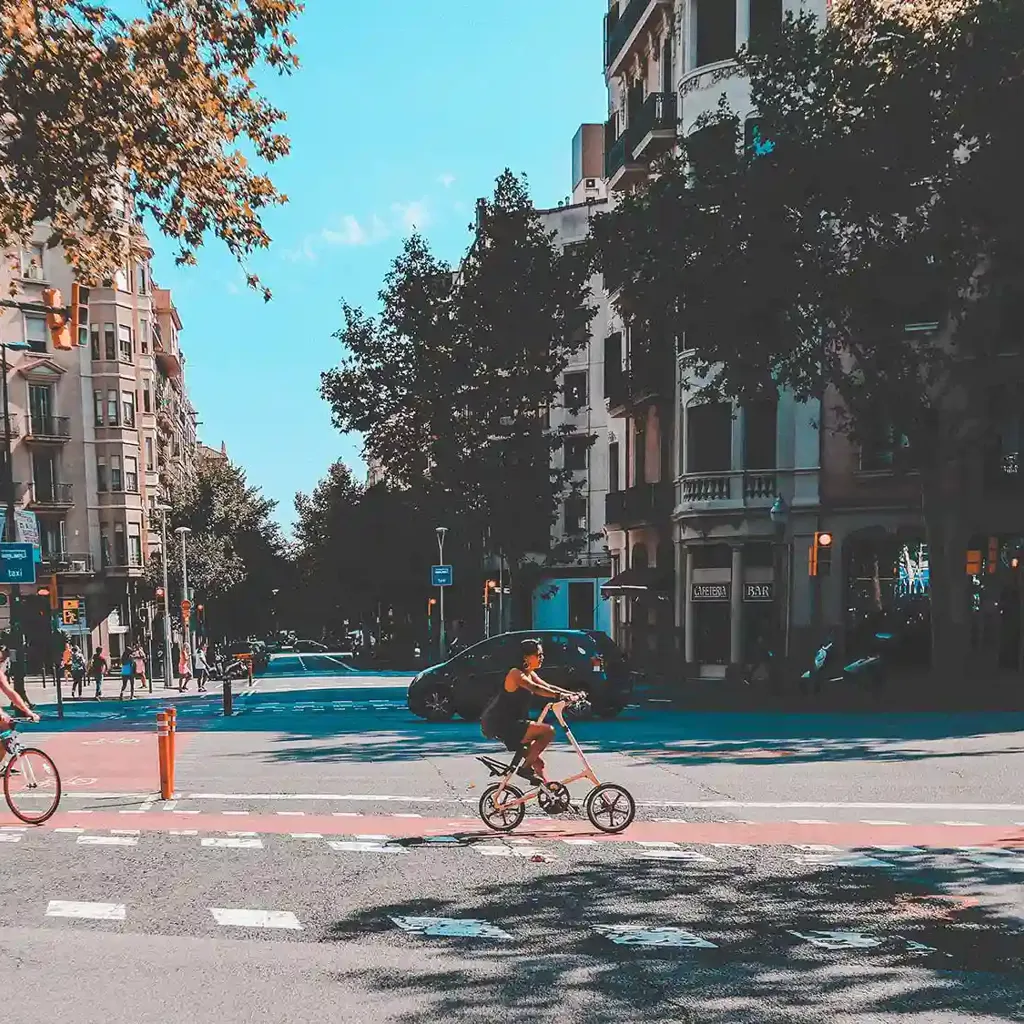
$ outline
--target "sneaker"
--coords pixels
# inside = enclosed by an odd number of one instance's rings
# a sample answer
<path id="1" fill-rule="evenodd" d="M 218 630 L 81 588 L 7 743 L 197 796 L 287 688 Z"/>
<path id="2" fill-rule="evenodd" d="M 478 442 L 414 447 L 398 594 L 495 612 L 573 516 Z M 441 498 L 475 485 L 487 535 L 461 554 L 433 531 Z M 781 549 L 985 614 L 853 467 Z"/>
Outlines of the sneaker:
<path id="1" fill-rule="evenodd" d="M 543 780 L 536 774 L 532 768 L 528 768 L 524 766 L 519 768 L 516 772 L 517 776 L 527 781 L 532 785 L 540 785 Z"/>

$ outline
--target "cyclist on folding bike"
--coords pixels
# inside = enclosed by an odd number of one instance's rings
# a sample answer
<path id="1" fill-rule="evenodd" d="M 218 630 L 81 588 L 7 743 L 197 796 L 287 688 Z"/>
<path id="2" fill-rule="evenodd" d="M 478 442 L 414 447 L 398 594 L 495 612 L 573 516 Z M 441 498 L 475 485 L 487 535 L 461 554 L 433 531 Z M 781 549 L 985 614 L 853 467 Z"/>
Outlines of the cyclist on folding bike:
<path id="1" fill-rule="evenodd" d="M 31 709 L 10 683 L 9 678 L 10 657 L 8 649 L 0 644 L 0 703 L 10 702 L 17 709 L 27 716 L 31 722 L 40 722 L 40 716 Z M 0 706 L 0 732 L 8 730 L 15 724 L 14 719 L 7 714 L 2 706 Z M 0 768 L 7 762 L 7 751 L 2 741 L 0 741 Z"/>
<path id="2" fill-rule="evenodd" d="M 516 774 L 537 786 L 543 779 L 544 765 L 540 755 L 554 738 L 554 729 L 551 725 L 534 723 L 529 716 L 532 696 L 571 702 L 586 698 L 586 694 L 567 691 L 545 682 L 536 674 L 544 658 L 543 647 L 538 640 L 528 639 L 521 642 L 522 667 L 513 668 L 508 672 L 501 690 L 485 709 L 481 717 L 481 729 L 485 738 L 501 740 L 509 751 L 523 754 L 523 762 Z"/>

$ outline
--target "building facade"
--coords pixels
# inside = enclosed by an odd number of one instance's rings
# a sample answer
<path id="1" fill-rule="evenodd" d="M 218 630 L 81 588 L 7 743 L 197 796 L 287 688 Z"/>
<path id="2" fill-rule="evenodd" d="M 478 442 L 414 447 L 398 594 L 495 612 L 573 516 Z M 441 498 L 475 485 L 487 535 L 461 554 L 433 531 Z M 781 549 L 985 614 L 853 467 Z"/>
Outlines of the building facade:
<path id="1" fill-rule="evenodd" d="M 69 351 L 53 347 L 44 315 L 6 307 L 0 316 L 0 339 L 5 344 L 9 414 L 7 422 L 15 488 L 15 507 L 35 514 L 19 521 L 40 549 L 39 579 L 57 578 L 60 598 L 79 597 L 83 611 L 78 624 L 64 627 L 90 651 L 102 647 L 112 659 L 119 657 L 126 643 L 152 632 L 153 598 L 143 580 L 147 560 L 160 545 L 159 509 L 195 470 L 196 414 L 187 398 L 178 333 L 182 327 L 169 292 L 154 287 L 148 260 L 140 260 L 88 292 L 88 334 Z M 41 225 L 32 241 L 4 267 L 0 285 L 14 302 L 42 303 L 44 287 L 58 287 L 66 304 L 70 300 L 73 272 L 58 248 L 45 248 L 46 230 Z M 49 628 L 49 599 L 28 586 L 21 588 L 19 613 L 30 651 L 39 647 Z M 10 603 L 6 604 L 4 627 L 10 625 Z"/>

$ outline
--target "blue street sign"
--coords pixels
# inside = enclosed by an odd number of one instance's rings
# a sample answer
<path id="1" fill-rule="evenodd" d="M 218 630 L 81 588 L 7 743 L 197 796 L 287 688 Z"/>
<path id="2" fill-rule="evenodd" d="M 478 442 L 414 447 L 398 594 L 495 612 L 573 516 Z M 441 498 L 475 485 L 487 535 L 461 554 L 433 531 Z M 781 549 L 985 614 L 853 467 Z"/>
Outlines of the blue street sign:
<path id="1" fill-rule="evenodd" d="M 437 587 L 442 587 L 451 586 L 453 582 L 453 570 L 451 565 L 434 565 L 431 569 L 431 585 Z"/>
<path id="2" fill-rule="evenodd" d="M 22 543 L 0 543 L 0 583 L 13 584 L 21 583 L 31 584 L 36 582 L 36 571 L 32 544 Z"/>

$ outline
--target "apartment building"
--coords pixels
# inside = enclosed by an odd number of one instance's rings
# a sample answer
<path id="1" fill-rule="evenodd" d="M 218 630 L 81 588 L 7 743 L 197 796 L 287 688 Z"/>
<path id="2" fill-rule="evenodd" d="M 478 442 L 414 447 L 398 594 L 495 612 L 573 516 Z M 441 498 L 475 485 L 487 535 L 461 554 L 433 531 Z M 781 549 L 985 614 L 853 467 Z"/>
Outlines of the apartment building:
<path id="1" fill-rule="evenodd" d="M 159 546 L 158 509 L 194 471 L 196 416 L 185 391 L 182 355 L 178 338 L 181 324 L 168 291 L 154 287 L 148 260 L 139 260 L 89 292 L 88 338 L 68 352 L 53 348 L 44 316 L 6 308 L 0 316 L 0 339 L 7 347 L 9 425 L 16 507 L 35 515 L 20 517 L 20 527 L 40 548 L 39 578 L 57 575 L 61 597 L 83 598 L 85 621 L 70 629 L 91 650 L 101 647 L 116 658 L 128 640 L 148 630 L 151 597 L 143 581 L 146 560 Z M 44 286 L 57 287 L 68 302 L 74 275 L 59 249 L 45 248 L 46 230 L 40 226 L 33 240 L 1 271 L 0 287 L 16 301 L 41 303 Z M 36 595 L 36 588 L 23 587 L 21 619 L 31 648 L 48 628 L 47 600 Z"/>
<path id="2" fill-rule="evenodd" d="M 702 405 L 680 386 L 679 362 L 686 352 L 671 339 L 647 339 L 636 328 L 614 321 L 605 342 L 605 393 L 610 416 L 623 420 L 622 493 L 610 495 L 606 529 L 615 577 L 604 588 L 616 600 L 615 637 L 640 661 L 692 677 L 719 678 L 736 672 L 763 639 L 787 641 L 789 633 L 811 628 L 813 597 L 806 576 L 793 571 L 795 552 L 805 550 L 820 522 L 819 468 L 821 443 L 816 403 L 800 404 L 784 393 L 742 410 L 725 404 Z M 776 31 L 787 11 L 814 9 L 823 17 L 827 0 L 612 0 L 605 21 L 604 66 L 609 98 L 604 171 L 610 202 L 649 178 L 654 161 L 697 130 L 702 116 L 717 109 L 723 96 L 746 123 L 748 138 L 756 134 L 756 113 L 734 57 L 740 46 L 758 47 Z M 613 301 L 616 282 L 604 282 Z M 706 129 L 709 147 L 714 145 L 714 129 Z"/>

